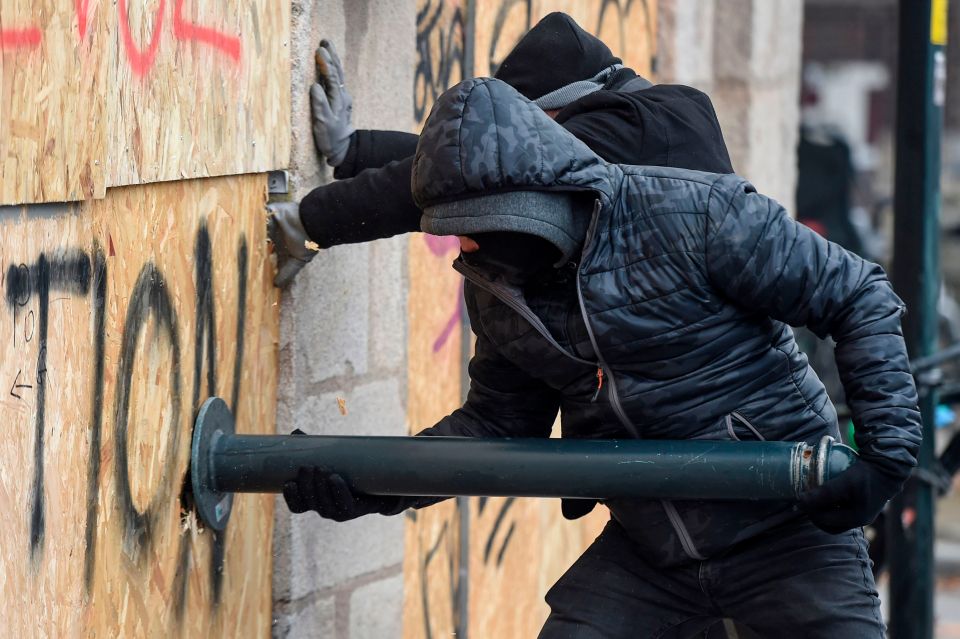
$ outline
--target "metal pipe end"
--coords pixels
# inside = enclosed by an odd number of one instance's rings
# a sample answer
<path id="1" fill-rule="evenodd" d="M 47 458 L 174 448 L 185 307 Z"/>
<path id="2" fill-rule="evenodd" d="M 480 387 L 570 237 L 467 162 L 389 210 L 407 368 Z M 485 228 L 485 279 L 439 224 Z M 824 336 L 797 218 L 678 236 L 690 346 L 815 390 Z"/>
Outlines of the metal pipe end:
<path id="1" fill-rule="evenodd" d="M 232 510 L 233 492 L 219 492 L 216 487 L 213 458 L 219 440 L 226 435 L 233 435 L 235 431 L 234 419 L 226 403 L 218 397 L 211 397 L 204 402 L 199 411 L 195 423 L 191 448 L 191 480 L 195 505 L 201 518 L 207 526 L 214 530 L 221 531 L 225 529 Z"/>
<path id="2" fill-rule="evenodd" d="M 854 463 L 858 456 L 853 449 L 837 441 L 831 436 L 825 435 L 816 446 L 800 442 L 794 450 L 791 468 L 792 482 L 796 496 L 806 491 L 820 486 L 842 473 Z"/>
<path id="3" fill-rule="evenodd" d="M 816 454 L 810 478 L 812 482 L 811 488 L 820 486 L 839 475 L 854 464 L 858 455 L 852 448 L 835 440 L 832 436 L 826 435 L 821 440 L 816 448 Z"/>

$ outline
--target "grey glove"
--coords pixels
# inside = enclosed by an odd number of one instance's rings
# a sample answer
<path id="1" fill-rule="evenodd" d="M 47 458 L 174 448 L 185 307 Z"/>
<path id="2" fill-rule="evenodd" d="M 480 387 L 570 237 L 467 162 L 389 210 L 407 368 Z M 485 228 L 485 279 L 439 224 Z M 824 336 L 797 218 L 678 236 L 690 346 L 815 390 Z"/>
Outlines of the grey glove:
<path id="1" fill-rule="evenodd" d="M 322 40 L 315 54 L 316 69 L 318 82 L 313 84 L 310 89 L 310 96 L 312 116 L 312 128 L 315 144 L 320 154 L 325 156 L 330 166 L 337 167 L 344 161 L 349 148 L 350 138 L 355 130 L 351 122 L 352 98 L 344 86 L 344 74 L 341 62 L 332 44 L 326 40 Z"/>
<path id="2" fill-rule="evenodd" d="M 269 214 L 267 225 L 268 238 L 274 244 L 278 270 L 274 280 L 274 285 L 280 288 L 286 288 L 302 268 L 316 255 L 318 248 L 310 239 L 302 224 L 299 213 L 299 204 L 295 202 L 279 202 L 266 204 Z"/>

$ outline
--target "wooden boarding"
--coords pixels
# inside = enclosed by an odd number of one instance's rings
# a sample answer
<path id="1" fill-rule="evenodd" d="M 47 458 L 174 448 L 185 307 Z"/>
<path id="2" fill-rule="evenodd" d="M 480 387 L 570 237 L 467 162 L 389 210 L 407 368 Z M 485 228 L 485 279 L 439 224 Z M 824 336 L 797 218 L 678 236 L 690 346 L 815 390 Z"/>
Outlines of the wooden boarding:
<path id="1" fill-rule="evenodd" d="M 290 149 L 289 3 L 260 0 L 214 3 L 191 0 L 157 0 L 153 2 L 78 0 L 0 0 L 0 204 L 72 201 L 103 197 L 107 187 L 221 175 L 262 172 L 287 166 Z"/>
<path id="2" fill-rule="evenodd" d="M 109 189 L 104 199 L 79 204 L 0 208 L 0 354 L 0 419 L 6 434 L 0 450 L 0 571 L 0 599 L 4 612 L 0 636 L 15 631 L 24 637 L 266 637 L 271 625 L 271 563 L 272 495 L 239 495 L 225 535 L 219 538 L 199 527 L 189 507 L 188 460 L 193 417 L 201 401 L 216 393 L 233 407 L 239 432 L 274 432 L 277 364 L 278 298 L 264 232 L 265 176 L 252 175 Z"/>
<path id="3" fill-rule="evenodd" d="M 408 265 L 410 280 L 408 303 L 408 393 L 407 418 L 413 433 L 430 426 L 456 408 L 460 403 L 462 366 L 461 277 L 449 266 L 460 250 L 456 238 L 414 234 L 409 239 Z M 414 513 L 406 528 L 404 572 L 406 600 L 403 637 L 410 639 L 425 637 L 449 637 L 456 627 L 457 588 L 460 581 L 460 514 L 456 499 Z"/>
<path id="4" fill-rule="evenodd" d="M 413 639 L 450 636 L 460 626 L 472 637 L 535 637 L 549 611 L 542 596 L 596 536 L 609 516 L 604 507 L 576 522 L 563 520 L 558 500 L 471 498 L 464 514 L 453 500 L 418 512 L 408 523 L 406 536 L 404 638 Z M 543 16 L 555 10 L 568 12 L 585 28 L 599 35 L 628 66 L 649 77 L 656 47 L 656 0 L 477 0 L 471 5 L 468 0 L 418 0 L 417 53 L 414 93 L 415 131 L 419 131 L 434 101 L 446 88 L 471 75 L 492 75 L 500 61 L 526 31 Z M 430 425 L 459 406 L 462 400 L 460 384 L 464 364 L 456 314 L 461 293 L 460 279 L 449 266 L 459 251 L 455 240 L 417 235 L 410 237 L 409 256 L 410 279 L 408 361 L 409 382 L 408 420 L 414 432 Z M 465 57 L 471 35 L 473 40 L 473 60 Z M 467 566 L 461 566 L 462 544 L 466 545 Z M 460 528 L 463 521 L 470 521 L 467 531 Z"/>
<path id="5" fill-rule="evenodd" d="M 536 637 L 550 611 L 544 601 L 545 593 L 596 537 L 610 516 L 603 506 L 581 520 L 570 522 L 562 517 L 559 500 L 498 498 L 486 500 L 471 498 L 469 621 L 468 637 Z"/>

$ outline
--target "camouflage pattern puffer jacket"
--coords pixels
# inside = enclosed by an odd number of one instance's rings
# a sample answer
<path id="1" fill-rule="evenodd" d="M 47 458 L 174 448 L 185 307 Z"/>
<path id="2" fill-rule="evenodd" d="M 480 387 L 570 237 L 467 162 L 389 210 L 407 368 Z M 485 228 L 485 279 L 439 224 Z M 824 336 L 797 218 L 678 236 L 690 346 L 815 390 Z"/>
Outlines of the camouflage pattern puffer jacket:
<path id="1" fill-rule="evenodd" d="M 511 190 L 568 190 L 592 192 L 597 200 L 567 299 L 535 304 L 528 292 L 488 277 L 458 260 L 455 265 L 466 276 L 465 295 L 478 346 L 469 367 L 471 388 L 465 405 L 423 435 L 547 437 L 559 409 L 564 437 L 603 438 L 631 436 L 655 439 L 755 439 L 817 442 L 824 434 L 839 437 L 836 411 L 796 343 L 789 324 L 835 339 L 837 360 L 854 418 L 859 452 L 895 475 L 906 477 L 915 462 L 921 436 L 917 397 L 899 324 L 904 308 L 879 266 L 863 260 L 791 220 L 782 207 L 739 177 L 676 169 L 607 164 L 509 86 L 492 79 L 472 79 L 455 86 L 438 99 L 420 137 L 412 178 L 413 196 L 421 208 Z M 802 513 L 786 502 L 609 501 L 605 503 L 653 563 L 663 566 L 710 556 Z M 554 313 L 575 310 L 558 323 Z"/>

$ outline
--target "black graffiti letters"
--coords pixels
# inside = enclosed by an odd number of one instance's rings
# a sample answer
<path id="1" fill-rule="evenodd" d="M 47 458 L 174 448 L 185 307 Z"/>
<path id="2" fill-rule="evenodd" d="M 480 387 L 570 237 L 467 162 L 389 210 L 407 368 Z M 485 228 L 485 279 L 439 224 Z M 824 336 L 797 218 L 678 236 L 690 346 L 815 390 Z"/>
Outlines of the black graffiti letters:
<path id="1" fill-rule="evenodd" d="M 107 267 L 104 254 L 99 244 L 95 242 L 93 250 L 93 298 L 94 370 L 90 428 L 90 441 L 87 484 L 87 505 L 85 535 L 84 586 L 85 593 L 90 593 L 94 573 L 97 529 L 97 497 L 99 490 L 100 451 L 103 408 L 107 287 Z"/>
<path id="2" fill-rule="evenodd" d="M 142 512 L 134 503 L 130 488 L 128 450 L 128 428 L 130 413 L 131 387 L 136 365 L 137 344 L 148 319 L 152 318 L 161 329 L 153 332 L 154 338 L 159 340 L 161 333 L 165 336 L 171 359 L 169 383 L 173 418 L 169 428 L 167 449 L 170 454 L 177 450 L 180 432 L 180 353 L 177 317 L 162 275 L 153 264 L 148 262 L 141 270 L 129 302 L 123 332 L 117 377 L 115 411 L 115 459 L 117 497 L 123 518 L 124 532 L 124 553 L 137 560 L 140 550 L 148 548 L 152 540 L 152 529 L 171 495 L 173 483 L 173 466 L 164 466 L 160 487 Z"/>
<path id="3" fill-rule="evenodd" d="M 465 21 L 461 7 L 451 8 L 450 4 L 442 0 L 426 0 L 416 17 L 417 31 L 416 40 L 417 64 L 414 74 L 414 116 L 416 121 L 422 121 L 430 107 L 439 95 L 452 83 L 464 78 L 468 68 L 465 52 Z M 449 16 L 445 15 L 445 10 L 453 12 Z"/>
<path id="4" fill-rule="evenodd" d="M 114 441 L 113 449 L 115 496 L 111 504 L 119 516 L 107 519 L 122 527 L 120 551 L 136 566 L 156 554 L 148 552 L 163 517 L 177 516 L 177 493 L 190 479 L 178 473 L 175 461 L 184 458 L 181 449 L 189 439 L 194 413 L 205 398 L 218 392 L 217 351 L 221 343 L 217 334 L 214 268 L 217 259 L 234 263 L 229 254 L 215 256 L 206 222 L 201 221 L 194 243 L 194 308 L 174 296 L 161 268 L 149 260 L 142 264 L 132 290 L 117 290 L 112 294 L 127 304 L 123 325 L 109 330 L 119 335 L 120 351 L 114 361 L 107 360 L 108 310 L 111 306 L 108 261 L 98 241 L 88 251 L 76 248 L 10 264 L 4 275 L 4 300 L 13 317 L 13 349 L 15 360 L 5 367 L 10 402 L 33 402 L 32 479 L 29 490 L 29 557 L 35 570 L 43 557 L 45 522 L 44 442 L 51 425 L 46 423 L 48 384 L 72 384 L 80 392 L 90 389 L 89 419 L 82 424 L 63 424 L 63 428 L 87 428 L 90 434 L 86 478 L 83 579 L 88 597 L 95 577 L 103 435 L 105 387 L 108 373 L 115 381 L 112 412 Z M 138 473 L 129 441 L 135 425 L 144 422 L 143 410 L 162 410 L 164 418 L 160 477 L 146 503 L 137 503 L 131 489 L 131 474 Z M 51 354 L 62 352 L 59 334 L 49 334 L 62 300 L 85 300 L 90 304 L 91 362 L 69 362 L 71 374 L 51 376 L 62 363 Z M 241 396 L 248 275 L 248 244 L 241 234 L 235 256 L 237 294 L 233 378 L 221 393 L 229 392 L 235 416 Z M 181 619 L 185 604 L 191 548 L 190 535 L 180 535 L 172 597 L 177 619 Z M 164 379 L 150 378 L 166 397 L 148 407 L 139 406 L 133 387 L 144 371 L 163 366 Z M 219 602 L 225 557 L 224 535 L 210 535 L 212 546 L 210 570 L 214 605 Z M 183 338 L 193 341 L 194 362 L 190 408 L 182 406 L 184 385 Z M 182 335 L 176 304 L 185 304 L 196 315 L 193 335 Z M 62 389 L 50 394 L 59 398 Z"/>
<path id="5" fill-rule="evenodd" d="M 30 556 L 32 560 L 37 559 L 42 549 L 45 527 L 44 492 L 44 468 L 43 457 L 45 430 L 47 351 L 51 290 L 73 296 L 86 296 L 90 281 L 90 261 L 85 253 L 74 251 L 49 257 L 42 253 L 32 265 L 22 263 L 9 268 L 5 278 L 6 285 L 5 296 L 7 306 L 13 310 L 14 340 L 19 329 L 17 320 L 18 310 L 24 308 L 35 296 L 38 301 L 37 319 L 35 330 L 38 342 L 36 362 L 32 378 L 19 367 L 10 392 L 16 398 L 23 399 L 22 391 L 36 390 L 34 441 L 34 470 L 31 488 L 30 531 Z"/>
<path id="6" fill-rule="evenodd" d="M 195 297 L 194 367 L 191 411 L 195 414 L 199 410 L 201 399 L 217 393 L 218 380 L 216 364 L 218 339 L 214 295 L 213 254 L 210 235 L 205 224 L 201 223 L 194 245 Z M 241 387 L 247 292 L 248 249 L 246 239 L 241 236 L 238 246 L 236 269 L 237 275 L 237 299 L 236 332 L 234 342 L 235 352 L 231 398 L 231 408 L 236 421 L 238 417 L 238 407 Z M 181 618 L 185 610 L 187 590 L 187 577 L 190 554 L 189 536 L 181 535 L 174 589 L 173 606 L 176 617 Z M 213 605 L 218 605 L 221 597 L 223 572 L 226 550 L 224 533 L 212 533 L 210 569 L 211 588 Z M 185 477 L 181 490 L 181 503 L 184 508 L 190 508 L 190 481 Z M 206 395 L 202 394 L 204 377 L 206 381 Z"/>

